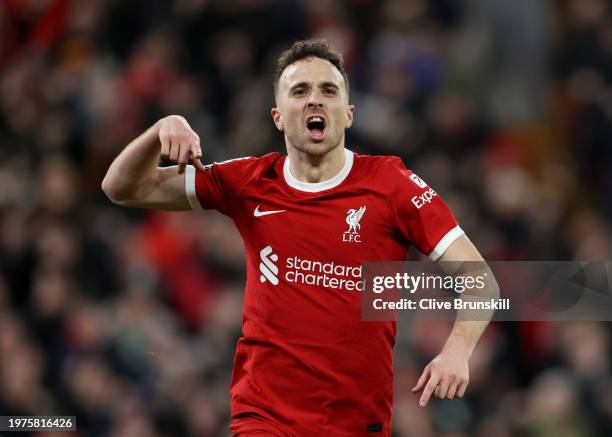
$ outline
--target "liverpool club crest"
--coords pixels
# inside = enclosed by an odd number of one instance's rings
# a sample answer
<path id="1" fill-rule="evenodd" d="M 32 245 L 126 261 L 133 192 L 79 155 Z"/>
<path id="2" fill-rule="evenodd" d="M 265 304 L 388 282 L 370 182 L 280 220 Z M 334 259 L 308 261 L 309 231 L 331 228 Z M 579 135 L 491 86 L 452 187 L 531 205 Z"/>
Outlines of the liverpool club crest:
<path id="1" fill-rule="evenodd" d="M 366 210 L 366 206 L 363 206 L 358 209 L 349 209 L 347 212 L 346 222 L 349 226 L 348 230 L 344 232 L 343 237 L 343 242 L 352 242 L 361 243 L 361 238 L 360 233 L 361 227 L 360 222 Z"/>

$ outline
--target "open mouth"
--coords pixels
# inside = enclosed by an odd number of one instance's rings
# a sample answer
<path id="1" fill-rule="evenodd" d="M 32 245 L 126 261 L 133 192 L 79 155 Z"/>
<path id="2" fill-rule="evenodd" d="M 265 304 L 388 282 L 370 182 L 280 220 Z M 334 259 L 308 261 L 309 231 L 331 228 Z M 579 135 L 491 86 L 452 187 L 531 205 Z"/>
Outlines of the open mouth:
<path id="1" fill-rule="evenodd" d="M 306 126 L 310 134 L 313 139 L 322 139 L 325 132 L 326 122 L 324 118 L 320 116 L 310 116 L 307 120 Z"/>

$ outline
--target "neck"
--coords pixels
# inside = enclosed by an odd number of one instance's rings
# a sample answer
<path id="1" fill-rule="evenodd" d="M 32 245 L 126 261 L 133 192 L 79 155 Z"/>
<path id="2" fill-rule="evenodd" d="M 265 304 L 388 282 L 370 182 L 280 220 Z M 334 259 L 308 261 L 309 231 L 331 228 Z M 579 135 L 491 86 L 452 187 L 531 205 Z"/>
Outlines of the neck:
<path id="1" fill-rule="evenodd" d="M 336 176 L 341 170 L 344 164 L 345 156 L 344 147 L 342 143 L 327 153 L 320 155 L 313 155 L 303 151 L 298 150 L 288 144 L 287 150 L 290 163 L 290 170 L 295 179 L 302 182 L 313 183 L 323 182 Z"/>

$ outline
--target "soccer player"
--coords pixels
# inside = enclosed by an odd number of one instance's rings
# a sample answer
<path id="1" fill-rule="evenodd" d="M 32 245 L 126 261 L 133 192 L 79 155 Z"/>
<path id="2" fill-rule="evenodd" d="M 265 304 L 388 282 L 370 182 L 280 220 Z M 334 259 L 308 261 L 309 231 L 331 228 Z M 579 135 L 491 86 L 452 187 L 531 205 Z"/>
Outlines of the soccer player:
<path id="1" fill-rule="evenodd" d="M 287 156 L 277 152 L 202 166 L 200 139 L 182 116 L 172 115 L 158 121 L 124 149 L 111 165 L 101 187 L 110 199 L 118 205 L 168 210 L 215 209 L 232 218 L 245 243 L 247 279 L 244 301 L 243 334 L 237 344 L 230 392 L 233 435 L 321 436 L 391 435 L 393 370 L 392 359 L 396 323 L 360 321 L 359 267 L 363 261 L 403 261 L 411 244 L 434 261 L 483 261 L 440 196 L 403 165 L 397 156 L 362 156 L 345 148 L 345 130 L 352 125 L 355 107 L 349 103 L 349 83 L 340 55 L 321 40 L 305 40 L 296 43 L 279 57 L 274 83 L 276 106 L 270 111 L 276 128 L 284 134 Z M 421 392 L 420 405 L 425 407 L 432 396 L 449 399 L 463 396 L 469 381 L 468 360 L 488 322 L 456 321 L 442 352 L 427 365 L 412 391 Z M 157 167 L 160 154 L 179 165 L 163 168 Z"/>

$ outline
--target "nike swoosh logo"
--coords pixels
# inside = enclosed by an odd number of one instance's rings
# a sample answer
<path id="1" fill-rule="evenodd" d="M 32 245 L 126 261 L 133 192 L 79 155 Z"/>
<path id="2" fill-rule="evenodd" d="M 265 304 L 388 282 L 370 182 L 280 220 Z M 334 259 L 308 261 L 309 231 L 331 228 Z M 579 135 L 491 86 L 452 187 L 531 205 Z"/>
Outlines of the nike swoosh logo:
<path id="1" fill-rule="evenodd" d="M 254 211 L 254 216 L 257 217 L 265 216 L 267 215 L 279 213 L 286 212 L 286 210 L 278 210 L 264 211 L 260 211 L 259 209 L 260 205 L 257 205 L 257 206 Z"/>

